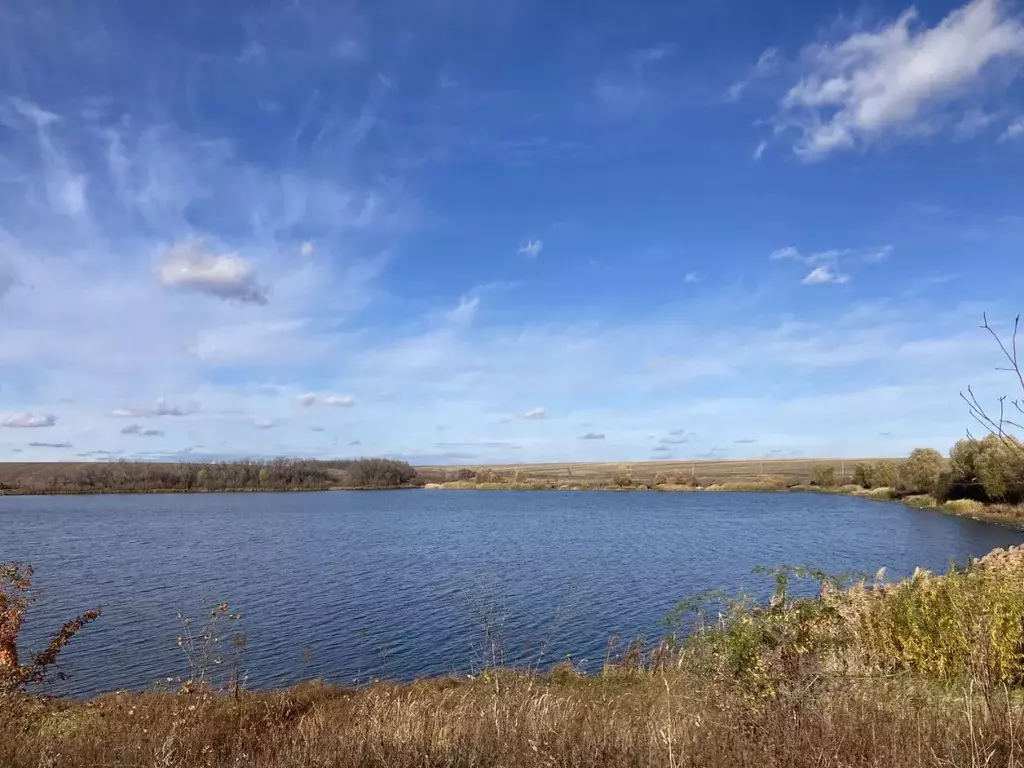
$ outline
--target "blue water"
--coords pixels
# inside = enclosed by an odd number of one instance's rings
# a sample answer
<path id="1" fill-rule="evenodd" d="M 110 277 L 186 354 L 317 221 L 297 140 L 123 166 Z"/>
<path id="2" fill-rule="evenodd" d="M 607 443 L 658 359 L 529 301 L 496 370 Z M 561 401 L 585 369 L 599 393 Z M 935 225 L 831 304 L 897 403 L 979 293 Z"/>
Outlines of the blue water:
<path id="1" fill-rule="evenodd" d="M 249 686 L 258 688 L 318 676 L 350 684 L 379 676 L 401 679 L 468 670 L 491 655 L 485 624 L 511 659 L 542 664 L 571 654 L 576 662 L 600 663 L 609 635 L 658 637 L 663 617 L 681 599 L 716 588 L 766 593 L 770 578 L 751 575 L 752 567 L 802 563 L 834 572 L 854 570 L 872 574 L 884 565 L 892 578 L 908 574 L 918 565 L 943 571 L 951 561 L 1022 542 L 1024 534 L 1006 528 L 890 504 L 837 496 L 789 494 L 402 491 L 370 493 L 156 495 L 85 497 L 0 497 L 0 560 L 32 561 L 42 597 L 30 615 L 23 647 L 38 646 L 63 620 L 98 605 L 104 614 L 65 649 L 64 666 L 69 677 L 57 690 L 74 695 L 148 686 L 186 673 L 185 656 L 177 645 L 179 611 L 195 617 L 205 604 L 224 601 L 242 613 L 247 640 L 242 662 Z"/>

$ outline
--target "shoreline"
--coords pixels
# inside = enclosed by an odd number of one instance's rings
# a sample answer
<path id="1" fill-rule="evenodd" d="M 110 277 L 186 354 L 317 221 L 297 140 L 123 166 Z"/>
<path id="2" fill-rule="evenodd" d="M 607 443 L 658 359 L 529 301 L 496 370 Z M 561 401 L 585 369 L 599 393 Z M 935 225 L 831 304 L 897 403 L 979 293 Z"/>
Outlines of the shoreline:
<path id="1" fill-rule="evenodd" d="M 916 509 L 923 509 L 1008 527 L 1024 531 L 1024 505 L 990 504 L 969 500 L 956 500 L 941 502 L 926 494 L 911 494 L 900 496 L 891 488 L 867 489 L 853 485 L 825 488 L 804 484 L 783 486 L 770 482 L 729 482 L 701 487 L 672 484 L 630 486 L 569 484 L 539 481 L 515 483 L 451 481 L 444 483 L 426 483 L 422 485 L 405 485 L 374 487 L 268 488 L 204 489 L 86 490 L 45 491 L 26 489 L 0 489 L 0 497 L 59 496 L 89 496 L 172 495 L 250 493 L 306 493 L 438 490 L 446 491 L 565 492 L 644 493 L 808 493 L 848 496 L 872 501 L 893 502 Z"/>

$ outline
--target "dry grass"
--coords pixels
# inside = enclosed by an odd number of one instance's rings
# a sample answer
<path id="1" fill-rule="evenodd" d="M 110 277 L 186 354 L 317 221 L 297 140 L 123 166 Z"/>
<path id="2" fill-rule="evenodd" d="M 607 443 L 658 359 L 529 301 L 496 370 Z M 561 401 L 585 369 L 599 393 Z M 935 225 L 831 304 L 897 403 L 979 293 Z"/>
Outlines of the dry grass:
<path id="1" fill-rule="evenodd" d="M 566 463 L 474 466 L 470 467 L 417 467 L 417 473 L 428 483 L 440 483 L 453 479 L 459 470 L 466 469 L 474 473 L 481 470 L 496 474 L 511 481 L 518 472 L 524 482 L 546 483 L 555 487 L 585 485 L 601 487 L 613 484 L 617 474 L 623 467 L 627 468 L 634 482 L 653 487 L 656 474 L 665 475 L 670 484 L 678 484 L 677 480 L 689 478 L 699 481 L 703 486 L 731 483 L 758 483 L 767 479 L 788 486 L 810 483 L 815 465 L 834 464 L 838 481 L 852 478 L 855 464 L 872 459 L 757 459 L 751 460 L 679 461 L 656 461 L 627 464 L 617 463 Z"/>
<path id="2" fill-rule="evenodd" d="M 83 703 L 30 700 L 5 702 L 0 712 L 0 765 L 12 768 L 58 765 L 70 768 L 140 766 L 250 766 L 254 768 L 313 766 L 494 766 L 519 767 L 736 766 L 968 766 L 1020 764 L 1022 716 L 1018 707 L 994 715 L 969 690 L 940 695 L 902 680 L 820 681 L 798 694 L 754 702 L 728 687 L 716 687 L 683 671 L 620 673 L 590 680 L 565 672 L 546 677 L 509 673 L 471 681 L 444 680 L 401 686 L 379 684 L 354 692 L 311 683 L 288 690 L 240 697 L 160 694 L 118 694 Z"/>

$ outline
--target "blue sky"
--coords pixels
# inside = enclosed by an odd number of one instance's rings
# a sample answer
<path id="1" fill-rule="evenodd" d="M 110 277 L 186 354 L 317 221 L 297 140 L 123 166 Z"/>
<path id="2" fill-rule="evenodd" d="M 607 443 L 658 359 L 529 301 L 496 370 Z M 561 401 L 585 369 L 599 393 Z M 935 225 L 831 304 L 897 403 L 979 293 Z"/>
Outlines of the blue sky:
<path id="1" fill-rule="evenodd" d="M 0 460 L 384 454 L 441 463 L 813 455 L 897 455 L 921 444 L 946 449 L 969 425 L 957 391 L 971 383 L 987 397 L 1009 390 L 994 349 L 977 327 L 983 310 L 1004 327 L 1019 308 L 1024 207 L 1024 6 L 1007 0 L 958 3 L 846 2 L 586 3 L 461 0 L 122 3 L 13 0 L 0 16 Z"/>

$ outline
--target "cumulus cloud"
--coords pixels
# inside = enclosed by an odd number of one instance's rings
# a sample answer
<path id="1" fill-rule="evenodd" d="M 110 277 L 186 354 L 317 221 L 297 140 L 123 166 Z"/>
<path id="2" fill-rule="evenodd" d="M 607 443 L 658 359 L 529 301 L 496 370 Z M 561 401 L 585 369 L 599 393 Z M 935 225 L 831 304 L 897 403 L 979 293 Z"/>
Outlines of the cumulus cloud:
<path id="1" fill-rule="evenodd" d="M 168 248 L 156 268 L 157 279 L 164 286 L 196 291 L 221 298 L 261 304 L 267 304 L 266 295 L 257 282 L 254 268 L 250 262 L 236 253 L 215 254 L 204 250 L 202 240 L 190 239 L 175 244 Z"/>
<path id="2" fill-rule="evenodd" d="M 526 242 L 524 245 L 520 246 L 517 252 L 530 258 L 536 258 L 541 252 L 543 248 L 543 244 L 541 240 L 537 239 L 533 239 Z"/>
<path id="3" fill-rule="evenodd" d="M 110 414 L 118 418 L 152 418 L 168 416 L 173 417 L 182 417 L 194 412 L 194 409 L 171 405 L 161 397 L 154 407 L 147 407 L 127 406 L 115 408 Z"/>
<path id="4" fill-rule="evenodd" d="M 983 74 L 994 62 L 1024 55 L 1024 27 L 1008 13 L 1009 4 L 993 0 L 975 0 L 952 12 L 934 27 L 920 27 L 916 8 L 905 11 L 896 21 L 875 31 L 861 31 L 834 45 L 817 45 L 805 51 L 812 70 L 788 90 L 780 105 L 779 128 L 796 127 L 800 136 L 793 150 L 804 159 L 817 159 L 839 150 L 865 145 L 885 135 L 907 135 L 929 133 L 950 122 L 950 113 L 959 97 L 983 90 Z"/>
<path id="5" fill-rule="evenodd" d="M 605 435 L 601 433 L 590 432 L 590 433 L 585 434 L 580 437 L 581 440 L 605 440 Z"/>
<path id="6" fill-rule="evenodd" d="M 275 421 L 271 419 L 258 419 L 254 421 L 254 426 L 259 429 L 272 429 L 275 425 Z"/>
<path id="7" fill-rule="evenodd" d="M 40 442 L 30 442 L 28 447 L 39 448 L 64 449 L 69 449 L 73 447 L 69 442 L 58 442 L 54 443 Z"/>
<path id="8" fill-rule="evenodd" d="M 57 421 L 57 417 L 52 414 L 23 412 L 25 413 L 16 413 L 7 415 L 0 419 L 0 427 L 13 428 L 35 428 L 54 427 Z"/>
<path id="9" fill-rule="evenodd" d="M 296 400 L 299 405 L 307 408 L 312 406 L 316 403 L 318 398 L 316 394 L 310 393 L 306 393 L 298 396 Z"/>
<path id="10" fill-rule="evenodd" d="M 815 268 L 802 279 L 802 284 L 807 285 L 836 284 L 842 284 L 849 281 L 849 276 L 839 272 L 832 266 L 828 265 L 823 265 Z"/>
<path id="11" fill-rule="evenodd" d="M 312 255 L 315 251 L 315 246 L 314 242 L 310 241 L 306 241 L 301 244 L 300 249 L 300 253 L 304 256 L 308 256 Z"/>
<path id="12" fill-rule="evenodd" d="M 328 395 L 323 398 L 323 404 L 336 407 L 351 407 L 355 405 L 355 399 L 349 395 Z"/>
<path id="13" fill-rule="evenodd" d="M 522 414 L 522 418 L 528 420 L 541 420 L 547 418 L 547 412 L 545 408 L 541 407 L 537 407 L 527 411 Z"/>
<path id="14" fill-rule="evenodd" d="M 125 427 L 120 430 L 121 434 L 138 436 L 151 437 L 163 436 L 165 432 L 155 429 L 143 429 L 140 425 L 133 424 Z"/>

